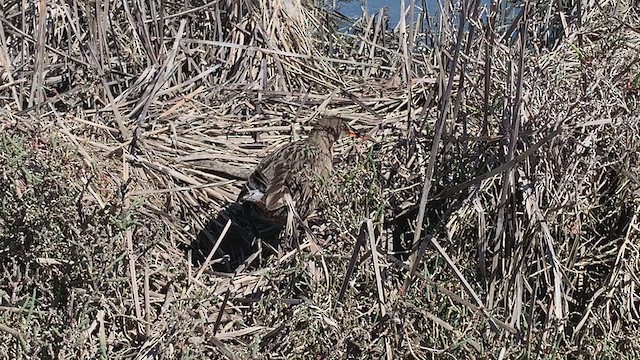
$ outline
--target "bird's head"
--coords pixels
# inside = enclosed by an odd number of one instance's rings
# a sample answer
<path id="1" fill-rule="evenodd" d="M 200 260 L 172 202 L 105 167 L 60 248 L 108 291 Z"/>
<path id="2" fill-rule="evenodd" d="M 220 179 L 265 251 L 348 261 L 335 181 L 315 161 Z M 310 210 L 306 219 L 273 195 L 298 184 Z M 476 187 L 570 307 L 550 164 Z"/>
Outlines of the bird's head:
<path id="1" fill-rule="evenodd" d="M 330 140 L 334 142 L 344 136 L 357 137 L 361 136 L 353 129 L 349 126 L 347 122 L 340 118 L 336 117 L 328 117 L 319 120 L 313 130 L 315 132 L 319 132 L 327 134 Z"/>

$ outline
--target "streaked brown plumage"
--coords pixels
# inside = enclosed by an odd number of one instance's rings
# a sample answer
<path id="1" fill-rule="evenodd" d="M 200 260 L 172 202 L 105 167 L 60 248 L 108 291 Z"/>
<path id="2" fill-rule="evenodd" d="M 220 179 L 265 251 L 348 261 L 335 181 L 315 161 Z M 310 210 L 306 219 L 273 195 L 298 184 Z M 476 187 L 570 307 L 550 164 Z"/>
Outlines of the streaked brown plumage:
<path id="1" fill-rule="evenodd" d="M 238 202 L 249 205 L 265 218 L 282 225 L 287 221 L 288 209 L 285 194 L 289 193 L 300 217 L 305 220 L 317 206 L 317 192 L 320 185 L 328 180 L 333 167 L 332 150 L 333 144 L 344 134 L 348 133 L 353 134 L 339 118 L 332 117 L 320 120 L 312 130 L 307 138 L 285 145 L 263 159 L 251 175 L 239 194 Z"/>

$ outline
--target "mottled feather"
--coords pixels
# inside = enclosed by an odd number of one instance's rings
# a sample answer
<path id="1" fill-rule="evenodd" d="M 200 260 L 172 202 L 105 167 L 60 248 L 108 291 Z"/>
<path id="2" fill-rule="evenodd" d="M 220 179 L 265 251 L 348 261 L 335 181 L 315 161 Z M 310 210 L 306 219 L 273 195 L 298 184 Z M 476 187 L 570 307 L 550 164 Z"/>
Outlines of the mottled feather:
<path id="1" fill-rule="evenodd" d="M 285 145 L 263 159 L 250 176 L 238 197 L 238 202 L 244 203 L 248 202 L 253 204 L 256 210 L 268 219 L 281 223 L 285 223 L 288 212 L 288 208 L 284 196 L 289 193 L 295 205 L 296 210 L 302 219 L 310 215 L 317 206 L 317 193 L 320 185 L 328 180 L 332 170 L 332 146 L 347 129 L 339 118 L 329 118 L 321 121 L 313 129 L 308 138 Z"/>

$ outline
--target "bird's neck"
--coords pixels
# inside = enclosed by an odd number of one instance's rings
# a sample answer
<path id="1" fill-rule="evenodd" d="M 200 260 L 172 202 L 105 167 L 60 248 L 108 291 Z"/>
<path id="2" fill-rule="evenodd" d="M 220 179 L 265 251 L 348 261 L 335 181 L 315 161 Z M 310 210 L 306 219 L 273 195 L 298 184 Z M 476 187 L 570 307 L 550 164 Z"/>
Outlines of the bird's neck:
<path id="1" fill-rule="evenodd" d="M 311 132 L 308 138 L 308 142 L 312 143 L 321 148 L 330 151 L 335 141 L 331 135 L 326 132 L 322 131 L 315 131 Z"/>

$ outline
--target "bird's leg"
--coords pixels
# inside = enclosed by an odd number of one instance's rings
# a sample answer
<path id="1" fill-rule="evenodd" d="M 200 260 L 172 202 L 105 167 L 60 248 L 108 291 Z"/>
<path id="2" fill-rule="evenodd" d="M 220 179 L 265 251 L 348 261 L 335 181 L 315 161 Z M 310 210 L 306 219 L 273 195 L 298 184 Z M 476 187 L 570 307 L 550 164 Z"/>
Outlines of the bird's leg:
<path id="1" fill-rule="evenodd" d="M 296 231 L 297 231 L 297 227 L 293 213 L 289 208 L 283 234 L 284 240 L 283 244 L 285 248 L 290 249 L 294 247 L 294 243 L 295 239 L 294 239 Z"/>
<path id="2" fill-rule="evenodd" d="M 254 241 L 260 238 L 260 233 L 255 222 L 254 216 L 253 215 L 252 206 L 250 202 L 246 201 L 242 203 L 242 207 L 245 218 L 249 219 L 249 224 L 254 237 Z"/>
<path id="3" fill-rule="evenodd" d="M 245 200 L 242 204 L 243 211 L 245 215 L 249 222 L 253 236 L 252 244 L 255 244 L 257 248 L 259 259 L 260 266 L 263 266 L 263 250 L 266 250 L 277 256 L 278 252 L 270 243 L 269 245 L 269 240 L 265 241 L 262 237 L 262 232 L 258 228 L 257 224 L 254 210 L 251 203 Z"/>
<path id="4" fill-rule="evenodd" d="M 290 195 L 287 193 L 284 198 L 288 206 L 287 217 L 285 231 L 285 236 L 287 240 L 287 246 L 291 248 L 294 244 L 291 243 L 295 241 L 296 248 L 300 251 L 299 243 L 297 235 L 297 225 L 298 221 L 296 221 L 298 217 L 292 200 Z"/>
<path id="5" fill-rule="evenodd" d="M 303 220 L 301 220 L 300 223 L 303 232 L 307 235 L 308 241 L 310 244 L 310 250 L 311 254 L 317 254 L 321 252 L 321 249 L 316 238 L 310 228 L 307 219 Z"/>
<path id="6" fill-rule="evenodd" d="M 262 242 L 260 238 L 256 238 L 257 243 L 258 259 L 259 267 L 261 267 L 261 269 L 264 265 L 264 262 L 262 246 Z"/>
<path id="7" fill-rule="evenodd" d="M 289 197 L 285 197 L 289 206 L 287 221 L 287 235 L 289 243 L 288 245 L 292 247 L 291 241 L 295 241 L 295 246 L 300 252 L 301 248 L 301 234 L 300 227 L 306 233 L 309 238 L 309 241 L 314 245 L 315 245 L 315 241 L 313 234 L 308 225 L 307 221 L 302 219 L 296 210 L 292 201 Z M 317 247 L 313 246 L 314 252 Z"/>

